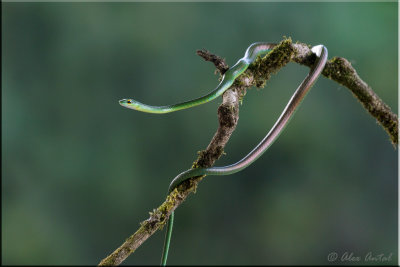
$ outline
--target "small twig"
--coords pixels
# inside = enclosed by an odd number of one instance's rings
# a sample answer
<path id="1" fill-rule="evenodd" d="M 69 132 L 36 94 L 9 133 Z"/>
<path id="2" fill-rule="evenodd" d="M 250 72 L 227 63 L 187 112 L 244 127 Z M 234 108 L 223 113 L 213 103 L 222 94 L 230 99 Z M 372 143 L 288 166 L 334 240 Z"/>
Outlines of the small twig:
<path id="1" fill-rule="evenodd" d="M 205 60 L 208 61 L 212 62 L 220 73 L 223 75 L 229 68 L 224 59 L 218 56 L 213 54 L 207 50 L 205 49 L 201 49 L 203 50 L 197 50 L 196 53 Z"/>
<path id="2" fill-rule="evenodd" d="M 315 60 L 315 56 L 307 45 L 298 43 L 294 45 L 290 39 L 285 39 L 266 56 L 258 59 L 237 79 L 232 87 L 223 94 L 223 102 L 218 109 L 219 127 L 206 150 L 199 152 L 198 159 L 194 162 L 192 167 L 211 167 L 222 154 L 225 146 L 236 127 L 239 117 L 239 103 L 245 94 L 247 88 L 252 86 L 263 87 L 270 76 L 291 61 L 311 67 Z M 342 58 L 333 58 L 327 64 L 323 72 L 325 76 L 349 88 L 366 109 L 375 117 L 388 133 L 393 143 L 397 145 L 398 139 L 398 118 L 390 109 L 357 74 L 348 61 Z M 159 229 L 163 227 L 171 213 L 183 202 L 190 193 L 195 192 L 198 184 L 204 176 L 190 179 L 184 182 L 168 195 L 166 201 L 159 207 L 151 212 L 149 219 L 142 222 L 140 228 L 131 236 L 116 250 L 100 262 L 99 266 L 119 265 L 144 242 Z M 197 53 L 206 60 L 213 62 L 218 70 L 223 74 L 228 68 L 223 59 L 205 50 L 197 51 Z"/>

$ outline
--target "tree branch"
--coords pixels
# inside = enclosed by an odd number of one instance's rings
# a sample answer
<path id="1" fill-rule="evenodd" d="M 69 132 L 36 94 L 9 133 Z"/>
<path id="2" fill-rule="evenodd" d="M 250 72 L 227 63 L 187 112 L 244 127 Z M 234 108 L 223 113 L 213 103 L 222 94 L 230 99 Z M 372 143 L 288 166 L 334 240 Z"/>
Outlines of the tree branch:
<path id="1" fill-rule="evenodd" d="M 398 143 L 398 116 L 392 112 L 389 106 L 382 101 L 376 93 L 372 90 L 370 86 L 361 79 L 351 64 L 347 59 L 339 57 L 335 57 L 328 61 L 322 73 L 325 76 L 350 89 L 353 94 L 361 103 L 364 107 L 377 121 L 385 130 L 389 136 L 394 147 L 396 147 Z M 296 57 L 292 58 L 294 62 L 311 67 L 315 60 L 315 55 L 312 54 L 310 48 L 305 44 L 298 43 L 293 45 L 297 53 Z"/>
<path id="2" fill-rule="evenodd" d="M 203 49 L 204 50 L 197 50 L 196 53 L 205 60 L 208 61 L 212 62 L 220 73 L 223 75 L 229 68 L 225 61 L 225 60 L 218 56 L 213 54 L 207 50 Z"/>
<path id="3" fill-rule="evenodd" d="M 246 93 L 246 89 L 252 86 L 263 87 L 270 76 L 291 61 L 311 67 L 316 59 L 308 45 L 299 43 L 293 44 L 290 38 L 284 40 L 263 58 L 258 58 L 235 82 L 223 95 L 223 101 L 218 110 L 219 126 L 206 150 L 200 151 L 197 159 L 193 164 L 192 168 L 202 168 L 211 167 L 222 154 L 225 146 L 236 127 L 239 117 L 239 103 Z M 398 144 L 398 118 L 390 109 L 357 74 L 348 61 L 343 58 L 333 58 L 326 65 L 323 75 L 349 88 L 357 99 L 361 102 L 371 115 L 375 117 L 388 133 L 394 145 Z M 139 229 L 131 236 L 116 250 L 100 262 L 99 266 L 119 265 L 144 242 L 153 234 L 164 226 L 171 213 L 183 202 L 190 193 L 195 192 L 198 184 L 204 176 L 188 179 L 167 196 L 166 201 L 159 207 L 150 212 L 150 217 L 141 223 Z M 222 75 L 228 68 L 223 59 L 210 53 L 206 50 L 200 50 L 196 52 L 206 60 L 213 63 Z"/>

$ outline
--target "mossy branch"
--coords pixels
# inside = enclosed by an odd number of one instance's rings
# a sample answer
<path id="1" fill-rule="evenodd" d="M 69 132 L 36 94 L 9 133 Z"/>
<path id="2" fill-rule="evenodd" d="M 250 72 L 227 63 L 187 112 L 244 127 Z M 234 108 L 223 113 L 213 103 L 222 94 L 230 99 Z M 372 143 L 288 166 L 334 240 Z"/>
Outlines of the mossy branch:
<path id="1" fill-rule="evenodd" d="M 351 64 L 347 59 L 339 57 L 334 57 L 328 61 L 322 73 L 325 76 L 334 81 L 335 81 L 351 90 L 353 94 L 370 114 L 372 116 L 376 119 L 378 123 L 382 126 L 389 136 L 395 148 L 398 144 L 398 118 L 397 114 L 393 113 L 388 105 L 384 103 L 368 84 L 361 79 Z M 298 63 L 309 67 L 312 66 L 316 58 L 314 54 L 312 54 L 308 45 L 300 43 L 297 43 L 292 45 L 294 46 L 296 52 L 296 56 L 292 60 Z"/>
<path id="2" fill-rule="evenodd" d="M 235 82 L 232 87 L 223 94 L 223 101 L 218 110 L 219 126 L 208 147 L 199 153 L 197 160 L 193 164 L 193 168 L 204 167 L 211 167 L 219 158 L 223 154 L 224 148 L 236 127 L 239 117 L 239 104 L 246 93 L 246 89 L 254 86 L 263 87 L 272 74 L 277 72 L 291 61 L 310 67 L 316 59 L 308 45 L 300 43 L 292 43 L 290 38 L 284 40 L 263 58 L 258 58 Z M 350 89 L 354 95 L 363 105 L 370 114 L 377 119 L 378 123 L 385 129 L 394 145 L 398 145 L 398 118 L 390 109 L 358 75 L 347 59 L 335 57 L 330 60 L 323 71 L 323 75 Z M 186 181 L 168 195 L 166 201 L 151 213 L 148 219 L 140 223 L 139 229 L 131 236 L 116 250 L 100 262 L 98 266 L 113 266 L 121 263 L 154 233 L 165 225 L 170 215 L 186 198 L 190 193 L 195 192 L 198 184 L 204 176 L 192 178 Z M 222 74 L 229 68 L 223 59 L 205 50 L 200 50 L 196 52 L 206 60 L 213 62 L 217 69 Z"/>

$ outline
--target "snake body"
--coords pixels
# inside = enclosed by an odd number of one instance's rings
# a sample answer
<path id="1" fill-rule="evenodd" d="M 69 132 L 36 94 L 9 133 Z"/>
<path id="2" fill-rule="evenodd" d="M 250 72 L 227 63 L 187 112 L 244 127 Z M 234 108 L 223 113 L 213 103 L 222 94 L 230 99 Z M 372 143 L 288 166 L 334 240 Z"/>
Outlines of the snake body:
<path id="1" fill-rule="evenodd" d="M 248 67 L 260 54 L 265 53 L 272 49 L 276 44 L 258 42 L 250 45 L 246 51 L 244 57 L 239 60 L 236 64 L 226 71 L 220 83 L 217 88 L 212 91 L 208 94 L 198 98 L 188 101 L 177 104 L 162 106 L 153 106 L 141 103 L 135 100 L 131 99 L 123 99 L 119 101 L 120 105 L 128 108 L 144 112 L 151 113 L 155 113 L 159 114 L 172 112 L 200 105 L 211 101 L 223 94 L 233 83 L 237 77 L 241 75 Z"/>
<path id="2" fill-rule="evenodd" d="M 326 47 L 322 45 L 312 47 L 311 51 L 318 56 L 314 65 L 307 76 L 298 87 L 278 119 L 266 136 L 262 140 L 249 154 L 236 163 L 222 167 L 198 168 L 186 170 L 174 178 L 169 187 L 168 194 L 172 192 L 179 184 L 191 178 L 207 175 L 229 175 L 240 171 L 249 166 L 260 157 L 277 138 L 291 118 L 309 90 L 318 78 L 325 66 L 327 60 L 328 52 Z M 275 44 L 265 43 L 253 43 L 246 51 L 245 56 L 226 72 L 221 82 L 215 90 L 205 96 L 189 101 L 178 104 L 167 106 L 151 106 L 140 103 L 131 99 L 124 99 L 119 101 L 121 105 L 129 108 L 152 113 L 165 113 L 179 110 L 199 105 L 211 101 L 220 95 L 230 87 L 238 76 L 243 73 L 252 62 L 256 59 L 259 54 L 266 52 L 275 46 Z M 167 226 L 167 232 L 165 238 L 161 265 L 166 264 L 173 226 L 174 212 L 172 212 L 169 218 Z"/>

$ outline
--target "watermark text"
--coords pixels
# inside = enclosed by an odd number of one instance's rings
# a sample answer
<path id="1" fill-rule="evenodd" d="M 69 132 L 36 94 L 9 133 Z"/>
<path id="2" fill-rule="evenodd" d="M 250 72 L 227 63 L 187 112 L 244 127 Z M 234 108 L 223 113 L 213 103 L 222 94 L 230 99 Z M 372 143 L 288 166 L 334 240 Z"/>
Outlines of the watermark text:
<path id="1" fill-rule="evenodd" d="M 393 259 L 393 253 L 377 253 L 369 252 L 363 255 L 354 253 L 352 252 L 344 252 L 342 253 L 332 252 L 328 254 L 327 259 L 330 262 L 349 262 L 347 263 L 356 262 L 361 262 L 365 263 L 367 262 L 378 263 L 391 262 Z"/>

